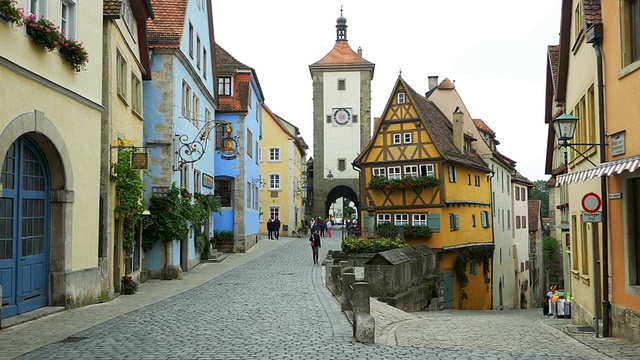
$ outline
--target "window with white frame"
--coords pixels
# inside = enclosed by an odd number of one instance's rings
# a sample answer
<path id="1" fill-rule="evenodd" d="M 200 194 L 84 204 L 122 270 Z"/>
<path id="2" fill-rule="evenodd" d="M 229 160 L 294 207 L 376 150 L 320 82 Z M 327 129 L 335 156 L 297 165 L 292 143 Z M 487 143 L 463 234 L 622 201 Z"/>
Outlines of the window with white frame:
<path id="1" fill-rule="evenodd" d="M 204 126 L 206 126 L 208 130 L 209 129 L 210 129 L 212 125 L 211 126 L 212 121 L 211 116 L 212 115 L 211 111 L 207 108 L 205 108 L 205 121 Z M 210 139 L 210 131 L 207 131 L 207 139 Z"/>
<path id="2" fill-rule="evenodd" d="M 337 90 L 346 90 L 346 79 L 338 79 L 337 86 Z"/>
<path id="3" fill-rule="evenodd" d="M 47 0 L 30 0 L 28 3 L 29 6 L 27 10 L 29 14 L 35 15 L 37 17 L 35 18 L 47 17 Z"/>
<path id="4" fill-rule="evenodd" d="M 453 231 L 459 230 L 459 215 L 455 214 L 449 214 L 450 226 L 450 230 Z"/>
<path id="5" fill-rule="evenodd" d="M 193 50 L 194 46 L 193 42 L 194 34 L 194 28 L 190 21 L 188 27 L 188 40 L 189 42 L 188 47 L 189 55 L 193 60 Z"/>
<path id="6" fill-rule="evenodd" d="M 620 48 L 622 61 L 621 66 L 625 67 L 639 60 L 640 60 L 640 0 L 620 0 L 620 18 L 621 44 Z"/>
<path id="7" fill-rule="evenodd" d="M 117 92 L 126 103 L 127 99 L 127 65 L 126 61 L 124 57 L 118 49 L 116 52 L 116 74 Z"/>
<path id="8" fill-rule="evenodd" d="M 275 219 L 276 217 L 280 217 L 280 207 L 276 206 L 271 206 L 273 207 L 269 207 L 269 216 L 271 219 Z"/>
<path id="9" fill-rule="evenodd" d="M 201 171 L 197 170 L 194 169 L 193 174 L 194 172 L 194 188 L 193 186 L 194 191 L 192 192 L 197 193 L 201 193 L 202 191 L 202 175 Z"/>
<path id="10" fill-rule="evenodd" d="M 420 165 L 419 166 L 420 172 L 420 176 L 435 176 L 434 164 L 422 164 Z"/>
<path id="11" fill-rule="evenodd" d="M 407 177 L 418 177 L 418 166 L 416 165 L 405 165 L 404 168 L 404 176 Z"/>
<path id="12" fill-rule="evenodd" d="M 246 190 L 246 194 L 247 202 L 246 207 L 247 205 L 247 209 L 251 209 L 252 203 L 252 189 L 251 182 L 249 181 L 247 181 Z"/>
<path id="13" fill-rule="evenodd" d="M 190 86 L 183 79 L 182 86 L 182 113 L 183 117 L 187 119 L 191 119 L 192 113 L 191 106 L 192 108 L 192 92 Z"/>
<path id="14" fill-rule="evenodd" d="M 468 185 L 471 185 L 472 184 L 471 179 L 471 174 L 468 174 Z"/>
<path id="15" fill-rule="evenodd" d="M 472 227 L 476 227 L 476 218 L 475 214 L 472 214 Z"/>
<path id="16" fill-rule="evenodd" d="M 254 204 L 253 208 L 256 209 L 258 209 L 259 205 L 259 188 L 258 186 L 254 186 L 254 197 L 253 195 L 254 200 Z"/>
<path id="17" fill-rule="evenodd" d="M 276 147 L 273 147 L 269 148 L 269 159 L 268 161 L 272 162 L 277 161 L 281 161 L 280 152 L 280 148 Z"/>
<path id="18" fill-rule="evenodd" d="M 60 0 L 60 29 L 61 31 L 67 39 L 76 39 L 76 29 L 77 23 L 76 16 L 77 10 L 76 1 L 68 0 Z M 123 4 L 123 8 L 125 7 Z"/>
<path id="19" fill-rule="evenodd" d="M 372 175 L 375 176 L 386 177 L 386 169 L 384 168 L 372 168 Z"/>
<path id="20" fill-rule="evenodd" d="M 415 226 L 428 226 L 427 218 L 427 214 L 412 214 L 412 225 Z"/>
<path id="21" fill-rule="evenodd" d="M 256 139 L 254 148 L 255 150 L 255 154 L 254 156 L 255 162 L 258 166 L 259 162 L 258 156 L 259 152 L 259 144 L 257 140 Z"/>
<path id="22" fill-rule="evenodd" d="M 203 76 L 206 80 L 207 76 L 207 52 L 206 48 L 203 47 L 202 68 L 203 72 Z"/>
<path id="23" fill-rule="evenodd" d="M 449 182 L 454 183 L 458 182 L 457 181 L 457 173 L 456 168 L 457 167 L 449 165 L 448 168 Z"/>
<path id="24" fill-rule="evenodd" d="M 402 134 L 398 133 L 394 133 L 393 136 L 393 144 L 396 145 L 401 144 L 402 142 Z"/>
<path id="25" fill-rule="evenodd" d="M 201 67 L 201 41 L 199 36 L 197 36 L 196 39 L 196 64 L 198 69 L 202 68 Z"/>
<path id="26" fill-rule="evenodd" d="M 407 214 L 395 214 L 394 225 L 399 226 L 405 226 L 409 225 L 409 215 Z"/>
<path id="27" fill-rule="evenodd" d="M 490 223 L 489 212 L 487 211 L 482 211 L 480 212 L 481 216 L 481 224 L 483 228 L 487 228 L 490 227 Z"/>
<path id="28" fill-rule="evenodd" d="M 252 157 L 253 149 L 252 150 L 253 144 L 253 135 L 251 130 L 247 130 L 247 155 L 250 157 Z"/>
<path id="29" fill-rule="evenodd" d="M 510 230 L 511 228 L 511 214 L 509 208 L 507 211 L 507 220 L 506 218 L 507 224 L 507 229 Z M 517 216 L 516 219 L 517 221 Z"/>
<path id="30" fill-rule="evenodd" d="M 481 186 L 480 179 L 481 179 L 479 175 L 475 175 L 474 178 L 475 187 L 476 186 Z"/>
<path id="31" fill-rule="evenodd" d="M 412 143 L 412 133 L 408 132 L 403 134 L 403 140 L 405 144 L 409 144 Z"/>
<path id="32" fill-rule="evenodd" d="M 192 112 L 193 110 L 192 122 L 197 126 L 199 120 L 200 114 L 199 116 L 200 102 L 199 98 L 197 95 L 193 94 L 193 105 Z"/>
<path id="33" fill-rule="evenodd" d="M 133 111 L 142 116 L 142 90 L 141 81 L 136 74 L 132 72 L 131 75 L 131 88 L 132 92 L 131 105 Z"/>
<path id="34" fill-rule="evenodd" d="M 261 147 L 259 147 L 258 156 L 259 162 L 263 162 L 263 148 Z"/>
<path id="35" fill-rule="evenodd" d="M 227 96 L 232 96 L 232 78 L 227 76 L 222 76 L 218 78 L 218 95 Z"/>
<path id="36" fill-rule="evenodd" d="M 377 214 L 377 225 L 385 224 L 387 223 L 391 223 L 391 214 L 385 213 L 387 214 L 383 213 L 381 214 Z"/>
<path id="37" fill-rule="evenodd" d="M 280 175 L 278 174 L 270 174 L 269 177 L 269 190 L 280 190 Z"/>
<path id="38" fill-rule="evenodd" d="M 397 94 L 397 104 L 404 104 L 406 100 L 406 94 L 403 92 L 401 92 Z"/>
<path id="39" fill-rule="evenodd" d="M 388 174 L 388 179 L 402 179 L 401 168 L 400 166 L 395 166 L 397 167 L 389 167 L 387 168 Z"/>

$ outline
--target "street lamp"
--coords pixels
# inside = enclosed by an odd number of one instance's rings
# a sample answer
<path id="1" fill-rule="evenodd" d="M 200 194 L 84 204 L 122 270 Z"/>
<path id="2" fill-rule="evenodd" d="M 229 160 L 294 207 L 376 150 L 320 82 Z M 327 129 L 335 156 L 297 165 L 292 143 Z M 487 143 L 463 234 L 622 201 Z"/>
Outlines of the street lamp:
<path id="1" fill-rule="evenodd" d="M 596 146 L 605 146 L 608 144 L 600 143 L 569 143 L 574 137 L 576 126 L 579 118 L 565 113 L 559 116 L 554 120 L 552 122 L 557 139 L 562 142 L 558 146 L 567 148 L 568 147 L 572 149 L 594 166 L 597 166 L 586 156 L 584 154 Z M 587 150 L 581 151 L 574 146 L 588 146 Z M 565 165 L 567 165 L 567 153 L 565 150 Z M 566 169 L 567 173 L 568 169 Z"/>

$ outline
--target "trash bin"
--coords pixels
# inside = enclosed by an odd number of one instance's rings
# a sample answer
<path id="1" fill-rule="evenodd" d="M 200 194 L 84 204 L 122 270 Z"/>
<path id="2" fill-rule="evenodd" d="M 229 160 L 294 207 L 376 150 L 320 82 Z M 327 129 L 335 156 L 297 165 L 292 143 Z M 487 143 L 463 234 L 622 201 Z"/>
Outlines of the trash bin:
<path id="1" fill-rule="evenodd" d="M 571 318 L 571 303 L 570 301 L 566 301 L 564 305 L 564 317 L 567 318 Z"/>

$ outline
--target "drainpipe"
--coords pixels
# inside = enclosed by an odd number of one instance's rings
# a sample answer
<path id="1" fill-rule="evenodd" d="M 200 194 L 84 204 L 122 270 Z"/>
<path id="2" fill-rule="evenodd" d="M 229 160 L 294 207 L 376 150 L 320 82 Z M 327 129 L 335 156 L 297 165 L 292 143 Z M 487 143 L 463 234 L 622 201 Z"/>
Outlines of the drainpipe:
<path id="1" fill-rule="evenodd" d="M 602 271 L 604 295 L 602 304 L 603 308 L 603 337 L 610 337 L 610 309 L 611 305 L 609 299 L 609 284 L 608 259 L 609 255 L 608 226 L 608 204 L 607 177 L 603 176 L 601 179 L 601 195 L 603 199 L 601 208 L 603 221 L 602 224 Z M 601 45 L 602 37 L 598 36 L 596 40 L 592 43 L 596 53 L 597 65 L 598 98 L 599 142 L 601 144 L 605 144 L 606 139 L 605 122 L 604 92 L 603 69 L 603 57 Z M 600 148 L 600 163 L 606 163 L 606 156 L 605 145 L 601 145 Z M 601 25 L 599 25 L 601 35 Z"/>

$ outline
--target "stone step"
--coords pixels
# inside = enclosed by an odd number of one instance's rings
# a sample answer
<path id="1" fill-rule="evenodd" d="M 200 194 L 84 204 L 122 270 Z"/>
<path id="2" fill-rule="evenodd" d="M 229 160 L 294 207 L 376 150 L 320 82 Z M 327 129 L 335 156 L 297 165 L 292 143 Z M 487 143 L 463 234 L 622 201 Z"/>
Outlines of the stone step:
<path id="1" fill-rule="evenodd" d="M 208 262 L 217 263 L 221 262 L 229 256 L 231 254 L 220 252 L 215 249 L 210 251 L 209 259 L 203 260 L 200 261 L 203 262 Z"/>

